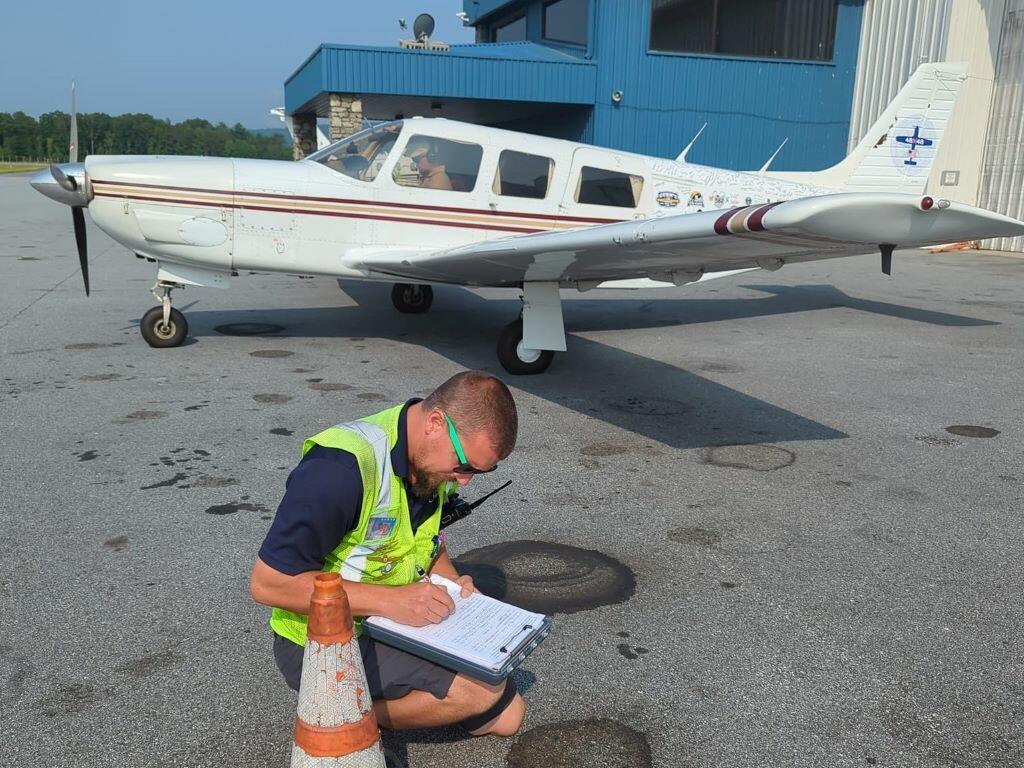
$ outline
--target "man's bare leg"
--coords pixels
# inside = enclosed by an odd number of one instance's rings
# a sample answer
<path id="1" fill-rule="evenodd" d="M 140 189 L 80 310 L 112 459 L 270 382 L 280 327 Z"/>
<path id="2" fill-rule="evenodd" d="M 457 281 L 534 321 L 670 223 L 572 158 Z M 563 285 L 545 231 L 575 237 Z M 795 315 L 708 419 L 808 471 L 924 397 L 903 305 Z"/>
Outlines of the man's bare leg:
<path id="1" fill-rule="evenodd" d="M 457 675 L 446 697 L 438 701 L 430 692 L 414 690 L 400 699 L 374 701 L 373 706 L 378 723 L 383 727 L 394 730 L 435 727 L 453 724 L 487 711 L 499 701 L 504 690 L 504 684 L 493 685 L 461 675 Z M 501 714 L 480 728 L 473 731 L 473 735 L 513 735 L 523 720 L 526 705 L 517 693 L 515 698 Z"/>
<path id="2" fill-rule="evenodd" d="M 525 717 L 525 702 L 517 692 L 515 696 L 501 714 L 479 728 L 468 732 L 474 736 L 492 735 L 499 736 L 511 736 L 517 733 Z"/>

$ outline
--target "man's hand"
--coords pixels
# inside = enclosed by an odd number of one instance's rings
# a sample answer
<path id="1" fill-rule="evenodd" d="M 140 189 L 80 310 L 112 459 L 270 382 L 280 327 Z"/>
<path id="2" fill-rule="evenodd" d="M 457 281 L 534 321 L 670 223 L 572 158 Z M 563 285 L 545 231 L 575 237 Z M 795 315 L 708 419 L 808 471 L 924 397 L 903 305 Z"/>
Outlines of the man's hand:
<path id="1" fill-rule="evenodd" d="M 479 591 L 475 586 L 472 577 L 469 575 L 464 575 L 452 580 L 456 583 L 459 584 L 461 588 L 461 592 L 460 596 L 463 598 L 467 598 L 474 593 L 478 593 Z"/>
<path id="2" fill-rule="evenodd" d="M 444 587 L 424 582 L 418 582 L 410 585 L 389 588 L 389 604 L 384 616 L 405 625 L 418 627 L 442 622 L 454 609 L 454 604 Z"/>

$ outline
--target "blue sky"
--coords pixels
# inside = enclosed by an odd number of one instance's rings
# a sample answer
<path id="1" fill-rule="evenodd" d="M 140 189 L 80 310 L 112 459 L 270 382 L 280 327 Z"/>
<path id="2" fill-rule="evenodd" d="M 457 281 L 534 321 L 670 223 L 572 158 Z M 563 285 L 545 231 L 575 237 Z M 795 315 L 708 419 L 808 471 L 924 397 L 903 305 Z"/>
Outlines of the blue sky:
<path id="1" fill-rule="evenodd" d="M 0 112 L 23 111 L 35 116 L 54 109 L 68 110 L 70 81 L 77 80 L 78 108 L 80 112 L 144 112 L 176 121 L 193 117 L 253 127 L 279 127 L 282 123 L 268 114 L 269 108 L 283 104 L 283 82 L 321 42 L 393 46 L 403 35 L 396 20 L 406 17 L 410 26 L 417 13 L 429 12 L 437 22 L 433 38 L 453 43 L 473 42 L 474 30 L 464 27 L 454 14 L 462 10 L 462 0 L 337 0 L 333 2 L 266 2 L 262 0 L 174 0 L 170 2 L 95 0 L 86 3 L 21 1 L 4 4 L 4 31 L 0 45 Z"/>

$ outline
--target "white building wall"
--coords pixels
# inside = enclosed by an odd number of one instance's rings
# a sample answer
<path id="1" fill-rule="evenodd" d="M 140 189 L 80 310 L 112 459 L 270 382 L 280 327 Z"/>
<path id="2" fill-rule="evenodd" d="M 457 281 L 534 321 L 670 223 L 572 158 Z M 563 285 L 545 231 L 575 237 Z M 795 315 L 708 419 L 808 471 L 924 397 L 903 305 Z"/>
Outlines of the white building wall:
<path id="1" fill-rule="evenodd" d="M 919 64 L 944 60 L 949 28 L 950 10 L 954 0 L 866 0 L 865 4 L 851 117 L 849 149 L 853 149 L 885 109 Z"/>
<path id="2" fill-rule="evenodd" d="M 968 79 L 964 84 L 936 160 L 928 188 L 932 194 L 997 211 L 1024 220 L 1024 0 L 865 0 L 863 21 L 852 110 L 849 146 L 853 149 L 919 64 L 929 61 L 965 62 L 968 66 Z M 990 240 L 985 246 L 1000 249 L 1024 250 L 1024 238 Z"/>
<path id="3" fill-rule="evenodd" d="M 947 131 L 947 135 L 937 154 L 929 189 L 934 194 L 971 205 L 978 205 L 980 200 L 982 169 L 989 126 L 997 60 L 1006 0 L 951 0 L 949 30 L 945 55 L 946 60 L 968 63 L 968 78 L 963 87 Z M 955 175 L 955 182 L 951 183 L 943 176 Z"/>
<path id="4" fill-rule="evenodd" d="M 979 204 L 984 208 L 1024 220 L 1024 0 L 1007 0 L 997 63 L 990 123 L 982 172 L 981 192 Z M 1024 236 L 985 241 L 985 247 L 1000 250 L 1024 251 Z"/>

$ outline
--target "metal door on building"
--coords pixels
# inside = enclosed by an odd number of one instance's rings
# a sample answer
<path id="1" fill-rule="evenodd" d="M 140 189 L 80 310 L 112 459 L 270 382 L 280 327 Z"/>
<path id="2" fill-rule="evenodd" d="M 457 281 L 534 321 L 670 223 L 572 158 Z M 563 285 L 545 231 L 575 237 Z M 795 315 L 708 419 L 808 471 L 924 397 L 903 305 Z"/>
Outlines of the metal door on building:
<path id="1" fill-rule="evenodd" d="M 982 179 L 979 200 L 980 207 L 1019 219 L 1024 219 L 1024 0 L 1007 0 L 1004 20 L 997 58 L 996 73 L 982 174 Z M 992 239 L 983 243 L 984 247 L 999 250 L 1024 251 L 1024 237 Z"/>

